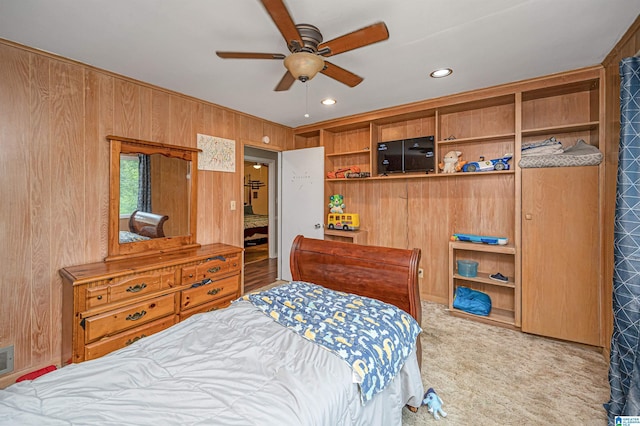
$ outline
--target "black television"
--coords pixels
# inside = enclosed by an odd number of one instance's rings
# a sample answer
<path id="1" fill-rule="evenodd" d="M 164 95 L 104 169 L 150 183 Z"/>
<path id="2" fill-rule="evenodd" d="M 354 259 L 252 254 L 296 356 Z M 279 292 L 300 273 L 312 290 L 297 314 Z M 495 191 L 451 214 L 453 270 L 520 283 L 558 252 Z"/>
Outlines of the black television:
<path id="1" fill-rule="evenodd" d="M 415 138 L 384 142 L 377 143 L 378 159 L 378 175 L 385 175 L 393 173 L 422 172 L 428 173 L 435 171 L 434 140 L 434 136 L 427 136 Z"/>

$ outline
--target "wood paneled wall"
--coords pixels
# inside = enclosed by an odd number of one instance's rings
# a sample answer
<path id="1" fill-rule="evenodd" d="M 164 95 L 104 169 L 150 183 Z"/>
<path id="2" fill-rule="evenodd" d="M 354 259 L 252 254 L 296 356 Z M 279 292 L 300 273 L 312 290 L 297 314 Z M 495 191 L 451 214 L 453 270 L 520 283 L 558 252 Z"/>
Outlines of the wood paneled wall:
<path id="1" fill-rule="evenodd" d="M 506 234 L 505 230 L 515 230 L 515 208 L 512 197 L 515 189 L 513 175 L 474 176 L 422 179 L 363 180 L 356 182 L 332 181 L 331 192 L 345 195 L 346 211 L 357 213 L 363 218 L 369 218 L 363 228 L 368 230 L 368 244 L 395 247 L 419 247 L 422 251 L 421 266 L 424 270 L 420 293 L 422 299 L 446 304 L 448 299 L 448 245 L 441 242 L 451 238 L 450 230 L 455 229 L 469 233 L 476 228 L 486 230 L 486 235 L 503 235 L 513 240 L 515 236 Z M 494 220 L 497 216 L 503 220 Z"/>
<path id="2" fill-rule="evenodd" d="M 603 227 L 603 238 L 605 242 L 602 255 L 603 263 L 603 281 L 604 285 L 603 298 L 603 318 L 604 336 L 611 336 L 613 329 L 612 294 L 613 288 L 613 252 L 614 226 L 616 195 L 616 184 L 618 164 L 618 152 L 620 136 L 620 87 L 619 64 L 622 58 L 634 56 L 640 51 L 640 16 L 634 23 L 625 34 L 603 62 L 605 69 L 605 112 L 606 116 L 605 155 L 606 170 L 604 191 L 606 199 L 604 204 Z M 608 352 L 610 348 L 606 345 L 604 349 Z"/>
<path id="3" fill-rule="evenodd" d="M 0 187 L 0 257 L 3 261 L 3 273 L 0 282 L 0 347 L 15 345 L 15 372 L 0 379 L 0 387 L 11 383 L 18 375 L 52 363 L 60 364 L 61 282 L 57 272 L 60 267 L 102 260 L 106 256 L 108 203 L 108 144 L 104 136 L 111 134 L 195 147 L 197 132 L 236 140 L 236 173 L 198 172 L 198 243 L 220 242 L 239 245 L 242 241 L 242 210 L 230 211 L 230 200 L 242 201 L 242 148 L 245 144 L 266 148 L 260 141 L 265 134 L 272 140 L 267 148 L 278 151 L 292 148 L 292 130 L 233 110 L 168 91 L 61 58 L 0 40 L 0 164 L 2 180 Z M 375 181 L 358 183 L 361 197 L 348 199 L 349 209 L 371 217 L 390 215 L 393 230 L 376 232 L 377 238 L 370 244 L 423 247 L 423 259 L 447 257 L 440 246 L 432 247 L 423 240 L 424 209 L 453 211 L 477 204 L 468 202 L 480 196 L 492 198 L 489 209 L 500 205 L 501 177 L 478 183 L 486 187 L 467 194 L 452 178 L 447 185 L 434 185 L 432 180 L 399 180 L 382 185 Z M 607 199 L 603 230 L 607 243 L 603 252 L 605 295 L 603 324 L 611 330 L 611 283 L 613 271 L 613 225 L 619 130 L 619 88 L 618 63 L 621 58 L 634 55 L 640 48 L 640 23 L 638 19 L 604 61 L 606 69 L 606 144 L 604 148 L 607 174 L 605 188 Z M 423 289 L 422 293 L 445 298 L 433 289 Z M 430 277 L 422 282 L 446 281 L 446 277 Z M 416 201 L 430 199 L 428 205 L 415 206 Z M 478 215 L 492 215 L 489 210 Z"/>
<path id="4" fill-rule="evenodd" d="M 0 347 L 15 345 L 14 373 L 0 377 L 0 387 L 9 384 L 19 375 L 49 364 L 60 364 L 61 328 L 61 281 L 57 271 L 62 267 L 103 260 L 107 253 L 109 178 L 109 145 L 104 136 L 111 134 L 177 145 L 196 147 L 197 132 L 236 140 L 236 173 L 198 171 L 198 242 L 204 244 L 219 242 L 242 246 L 242 208 L 230 211 L 230 200 L 242 205 L 243 144 L 260 145 L 263 134 L 271 137 L 270 150 L 288 149 L 293 139 L 292 130 L 248 115 L 15 44 L 0 40 L 0 165 L 2 172 L 0 215 L 0 257 L 3 263 L 3 272 L 0 284 Z"/>

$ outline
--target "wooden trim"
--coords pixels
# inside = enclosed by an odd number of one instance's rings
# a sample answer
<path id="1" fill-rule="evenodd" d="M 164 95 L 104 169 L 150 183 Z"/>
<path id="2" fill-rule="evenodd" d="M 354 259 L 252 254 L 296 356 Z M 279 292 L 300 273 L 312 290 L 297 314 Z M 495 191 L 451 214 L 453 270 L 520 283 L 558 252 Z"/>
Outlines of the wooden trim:
<path id="1" fill-rule="evenodd" d="M 198 173 L 197 162 L 199 149 L 110 135 L 106 137 L 110 144 L 110 177 L 109 194 L 108 255 L 104 260 L 111 261 L 133 256 L 144 256 L 151 253 L 172 251 L 199 246 L 197 242 L 197 214 L 198 196 L 197 183 Z M 120 244 L 119 237 L 120 187 L 120 153 L 139 153 L 149 154 L 159 154 L 191 162 L 188 182 L 189 202 L 188 206 L 189 228 L 189 234 L 185 235 L 165 237 L 124 244 Z"/>
<path id="2" fill-rule="evenodd" d="M 184 158 L 184 155 L 188 155 L 190 159 L 191 154 L 183 154 L 184 151 L 189 151 L 194 153 L 201 152 L 201 149 L 184 146 L 180 146 L 163 143 L 148 141 L 144 140 L 112 135 L 109 135 L 105 138 L 110 141 L 118 141 L 127 143 L 136 146 L 131 151 L 127 150 L 123 147 L 121 152 L 139 152 L 139 150 L 149 150 L 153 153 L 157 153 L 160 151 L 164 155 L 176 155 L 180 158 Z"/>
<path id="3" fill-rule="evenodd" d="M 620 59 L 620 53 L 633 39 L 637 38 L 640 31 L 640 14 L 630 27 L 626 31 L 625 33 L 614 47 L 605 58 L 602 62 L 603 67 L 608 67 L 609 65 L 616 64 Z"/>
<path id="4" fill-rule="evenodd" d="M 584 80 L 597 79 L 602 66 L 598 65 L 567 72 L 560 73 L 477 90 L 459 93 L 397 106 L 320 122 L 294 128 L 294 135 L 313 133 L 320 130 L 338 129 L 342 130 L 350 127 L 365 126 L 363 122 L 384 120 L 392 117 L 402 119 L 404 115 L 424 113 L 428 110 L 449 107 L 456 104 L 465 104 L 473 102 L 481 102 L 489 98 L 493 99 L 505 96 L 511 96 L 516 92 L 537 90 L 549 86 L 576 83 Z"/>

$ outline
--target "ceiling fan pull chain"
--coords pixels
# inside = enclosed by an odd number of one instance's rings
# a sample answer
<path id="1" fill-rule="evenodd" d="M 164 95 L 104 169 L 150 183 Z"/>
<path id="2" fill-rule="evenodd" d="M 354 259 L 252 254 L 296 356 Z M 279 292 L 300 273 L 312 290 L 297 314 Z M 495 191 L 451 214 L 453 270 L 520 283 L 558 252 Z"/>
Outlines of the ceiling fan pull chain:
<path id="1" fill-rule="evenodd" d="M 306 111 L 304 115 L 305 118 L 309 118 L 310 116 L 308 110 L 308 93 L 309 87 L 308 82 L 309 81 L 305 82 L 306 100 L 305 111 Z"/>

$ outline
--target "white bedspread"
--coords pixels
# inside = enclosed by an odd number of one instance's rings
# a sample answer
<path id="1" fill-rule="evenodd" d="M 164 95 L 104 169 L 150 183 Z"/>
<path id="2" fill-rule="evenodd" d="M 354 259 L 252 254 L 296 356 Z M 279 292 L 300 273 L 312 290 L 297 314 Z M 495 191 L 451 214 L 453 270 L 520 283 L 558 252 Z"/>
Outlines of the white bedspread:
<path id="1" fill-rule="evenodd" d="M 229 425 L 385 425 L 401 425 L 401 409 L 407 403 L 419 407 L 424 391 L 414 352 L 399 374 L 385 391 L 362 407 L 358 387 L 352 380 L 351 367 L 337 356 L 282 327 L 245 301 L 240 301 L 223 310 L 197 315 L 162 332 L 143 339 L 126 348 L 95 360 L 68 366 L 31 381 L 22 382 L 0 391 L 0 425 Z"/>

